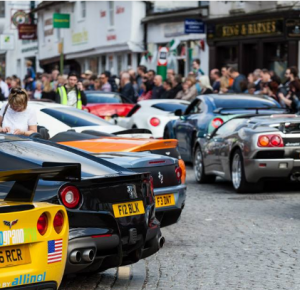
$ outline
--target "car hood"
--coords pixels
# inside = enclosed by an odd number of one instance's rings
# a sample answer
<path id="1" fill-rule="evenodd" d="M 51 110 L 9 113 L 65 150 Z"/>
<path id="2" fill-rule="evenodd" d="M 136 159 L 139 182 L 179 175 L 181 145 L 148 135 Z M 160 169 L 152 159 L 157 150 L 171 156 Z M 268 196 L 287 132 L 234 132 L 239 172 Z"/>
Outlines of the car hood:
<path id="1" fill-rule="evenodd" d="M 137 168 L 143 168 L 147 169 L 147 168 L 163 166 L 176 164 L 177 160 L 173 158 L 155 154 L 140 152 L 112 152 L 108 153 L 94 154 L 94 156 L 104 159 L 108 161 L 116 164 L 123 167 L 132 169 Z"/>
<path id="2" fill-rule="evenodd" d="M 176 148 L 178 140 L 172 139 L 165 140 L 151 139 L 140 139 L 136 138 L 132 139 L 128 138 L 110 137 L 103 137 L 103 138 L 87 140 L 78 141 L 62 142 L 58 143 L 60 144 L 76 148 L 82 149 L 86 151 L 94 153 L 113 152 L 121 152 L 119 151 L 128 152 L 133 152 L 154 150 L 170 148 Z"/>

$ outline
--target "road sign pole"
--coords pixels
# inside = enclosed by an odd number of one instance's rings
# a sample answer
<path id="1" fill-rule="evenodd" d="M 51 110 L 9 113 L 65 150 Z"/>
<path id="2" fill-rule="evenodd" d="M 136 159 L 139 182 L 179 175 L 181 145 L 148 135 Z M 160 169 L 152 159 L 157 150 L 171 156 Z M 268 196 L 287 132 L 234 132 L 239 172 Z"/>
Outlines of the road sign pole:
<path id="1" fill-rule="evenodd" d="M 62 36 L 61 40 L 60 55 L 60 74 L 63 75 L 64 71 L 64 43 L 63 39 L 64 40 Z"/>

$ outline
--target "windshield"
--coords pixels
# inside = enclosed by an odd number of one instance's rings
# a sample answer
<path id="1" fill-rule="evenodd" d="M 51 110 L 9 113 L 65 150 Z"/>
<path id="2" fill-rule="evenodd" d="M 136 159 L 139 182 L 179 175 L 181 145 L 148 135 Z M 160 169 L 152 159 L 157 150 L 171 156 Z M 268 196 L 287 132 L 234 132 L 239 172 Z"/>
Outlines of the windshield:
<path id="1" fill-rule="evenodd" d="M 0 147 L 0 151 L 14 156 L 18 156 L 18 158 L 35 163 L 40 165 L 44 162 L 54 162 L 77 163 L 81 163 L 82 175 L 83 177 L 104 176 L 102 175 L 115 174 L 116 171 L 97 162 L 84 157 L 62 149 L 39 143 L 23 141 L 19 141 L 17 142 L 8 142 L 2 143 Z M 0 165 L 0 170 L 5 169 L 5 164 Z"/>
<path id="2" fill-rule="evenodd" d="M 225 98 L 225 96 L 221 98 L 213 98 L 212 101 L 215 105 L 215 108 L 233 109 L 244 108 L 281 108 L 279 103 L 274 100 L 273 100 L 258 98 L 249 97 L 245 95 L 239 98 L 230 96 L 227 97 L 229 98 Z"/>
<path id="3" fill-rule="evenodd" d="M 120 96 L 116 94 L 110 94 L 92 93 L 86 93 L 87 101 L 87 103 L 91 104 L 94 103 L 122 103 L 122 100 Z"/>
<path id="4" fill-rule="evenodd" d="M 66 125 L 72 127 L 94 126 L 104 126 L 111 125 L 111 124 L 100 118 L 92 114 L 85 111 L 70 107 L 65 106 L 67 107 L 52 108 L 54 109 L 48 108 L 42 109 L 41 111 L 60 121 Z"/>
<path id="5" fill-rule="evenodd" d="M 180 103 L 160 103 L 152 105 L 152 107 L 163 111 L 170 112 L 174 112 L 179 109 L 183 112 L 186 110 L 187 106 L 186 104 Z"/>

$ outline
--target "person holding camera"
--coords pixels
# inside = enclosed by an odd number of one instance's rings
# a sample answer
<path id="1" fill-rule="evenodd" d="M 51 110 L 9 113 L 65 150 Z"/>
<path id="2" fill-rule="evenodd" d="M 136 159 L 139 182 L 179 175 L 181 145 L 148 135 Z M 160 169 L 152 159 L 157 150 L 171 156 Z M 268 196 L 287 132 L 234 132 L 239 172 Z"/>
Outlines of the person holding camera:
<path id="1" fill-rule="evenodd" d="M 58 88 L 57 91 L 59 95 L 60 102 L 61 104 L 70 106 L 75 107 L 79 109 L 82 109 L 82 105 L 86 105 L 87 103 L 87 99 L 85 94 L 83 90 L 83 86 L 81 82 L 78 82 L 78 78 L 76 74 L 75 73 L 71 73 L 68 77 L 67 84 Z"/>
<path id="2" fill-rule="evenodd" d="M 18 135 L 30 136 L 32 134 L 37 132 L 37 118 L 35 110 L 32 108 L 27 106 L 29 98 L 26 90 L 19 88 L 12 88 L 10 94 L 8 98 L 8 102 L 2 106 L 0 113 L 0 133 L 8 133 Z"/>

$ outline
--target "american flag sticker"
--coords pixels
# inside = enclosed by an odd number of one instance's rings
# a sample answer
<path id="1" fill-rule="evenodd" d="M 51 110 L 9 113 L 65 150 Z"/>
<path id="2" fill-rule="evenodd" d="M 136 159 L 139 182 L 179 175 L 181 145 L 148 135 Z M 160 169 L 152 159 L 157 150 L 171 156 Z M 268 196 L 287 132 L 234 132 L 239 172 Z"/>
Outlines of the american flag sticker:
<path id="1" fill-rule="evenodd" d="M 48 241 L 48 264 L 59 262 L 62 260 L 62 252 L 63 240 L 61 239 L 59 240 L 54 240 Z"/>

